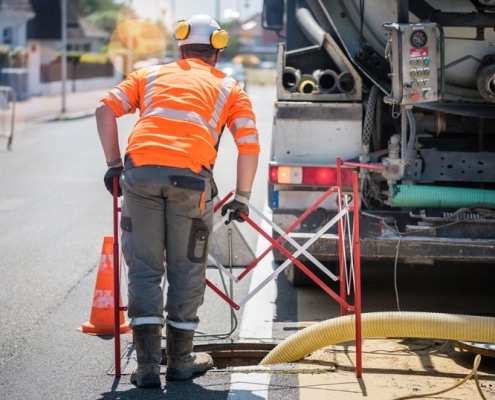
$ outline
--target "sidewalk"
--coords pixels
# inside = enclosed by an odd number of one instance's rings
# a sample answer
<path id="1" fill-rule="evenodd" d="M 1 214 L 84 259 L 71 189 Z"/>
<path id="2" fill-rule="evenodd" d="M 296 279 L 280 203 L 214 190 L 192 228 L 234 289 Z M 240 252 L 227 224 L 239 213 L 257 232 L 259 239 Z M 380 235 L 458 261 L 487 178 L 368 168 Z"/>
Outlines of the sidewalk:
<path id="1" fill-rule="evenodd" d="M 34 96 L 25 101 L 19 101 L 15 103 L 15 107 L 14 114 L 16 123 L 37 122 L 43 122 L 79 118 L 93 115 L 97 104 L 100 98 L 106 94 L 111 88 L 103 88 L 97 90 L 73 92 L 66 93 L 65 100 L 65 112 L 62 112 L 63 102 L 62 95 Z"/>

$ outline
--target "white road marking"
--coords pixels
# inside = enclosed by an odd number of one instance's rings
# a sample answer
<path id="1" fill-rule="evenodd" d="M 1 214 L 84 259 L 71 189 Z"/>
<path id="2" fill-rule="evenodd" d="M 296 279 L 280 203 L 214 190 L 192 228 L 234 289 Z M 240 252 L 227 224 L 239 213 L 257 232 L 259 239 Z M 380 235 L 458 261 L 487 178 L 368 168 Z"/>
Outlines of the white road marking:
<path id="1" fill-rule="evenodd" d="M 250 373 L 233 373 L 231 376 L 231 387 L 227 399 L 230 400 L 257 400 L 268 399 L 268 388 L 270 381 L 270 374 Z"/>
<path id="2" fill-rule="evenodd" d="M 273 280 L 246 303 L 240 328 L 240 342 L 261 341 L 271 341 L 272 337 L 272 333 L 273 319 L 275 311 L 275 301 L 277 293 L 275 281 Z M 268 399 L 268 389 L 271 375 L 268 373 L 233 373 L 231 376 L 231 388 L 228 395 L 227 400 L 243 400 L 258 399 L 256 400 Z M 250 291 L 257 287 L 272 271 L 273 256 L 269 252 L 251 272 Z M 259 254 L 268 246 L 268 242 L 260 235 L 258 239 L 255 254 Z M 261 227 L 264 231 L 269 232 L 269 225 L 263 221 Z M 265 211 L 269 213 L 272 211 Z"/>

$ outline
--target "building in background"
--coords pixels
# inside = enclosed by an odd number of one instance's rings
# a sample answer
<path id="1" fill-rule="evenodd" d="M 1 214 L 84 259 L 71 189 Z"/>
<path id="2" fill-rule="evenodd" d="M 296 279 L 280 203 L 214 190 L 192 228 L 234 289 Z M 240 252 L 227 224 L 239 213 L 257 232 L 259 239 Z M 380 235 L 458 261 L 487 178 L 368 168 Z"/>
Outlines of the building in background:
<path id="1" fill-rule="evenodd" d="M 11 48 L 22 47 L 26 47 L 27 34 L 26 33 L 28 21 L 35 17 L 35 13 L 30 0 L 0 0 L 0 44 L 8 46 Z"/>
<path id="2" fill-rule="evenodd" d="M 27 66 L 28 62 L 27 41 L 27 24 L 35 15 L 32 5 L 29 0 L 0 0 L 0 85 L 4 86 L 13 87 L 13 91 L 18 100 L 26 99 L 29 95 L 27 82 L 28 78 L 28 73 Z"/>
<path id="3" fill-rule="evenodd" d="M 274 31 L 270 31 L 263 29 L 261 21 L 261 13 L 258 13 L 248 18 L 239 21 L 232 33 L 238 36 L 240 44 L 239 53 L 244 54 L 254 55 L 258 58 L 260 62 L 267 61 L 274 62 L 276 59 L 277 46 L 281 39 Z"/>
<path id="4" fill-rule="evenodd" d="M 34 0 L 30 0 L 36 16 L 27 23 L 27 38 L 31 43 L 38 42 L 40 49 L 40 60 L 42 64 L 46 64 L 54 60 L 61 51 L 62 26 L 61 22 L 62 16 L 61 1 Z M 111 35 L 97 27 L 78 14 L 71 2 L 67 2 L 67 51 L 94 52 L 98 52 L 102 44 L 106 43 Z"/>
<path id="5" fill-rule="evenodd" d="M 61 0 L 30 0 L 35 16 L 27 23 L 27 40 L 29 52 L 29 91 L 31 95 L 57 94 L 61 92 L 61 70 L 62 36 L 62 13 Z M 71 2 L 67 1 L 66 51 L 72 53 L 98 53 L 102 45 L 107 43 L 110 35 L 90 22 L 79 14 Z M 102 84 L 96 79 L 90 79 L 91 75 L 98 78 L 100 72 L 84 72 L 88 67 L 76 65 L 69 61 L 67 68 L 67 75 L 70 82 L 72 91 L 78 90 L 77 85 L 81 86 L 81 91 L 84 88 L 91 89 L 93 85 L 97 87 Z M 105 77 L 112 77 L 113 73 L 111 64 L 100 68 Z M 87 79 L 78 79 L 78 77 Z M 84 86 L 80 85 L 84 82 Z"/>

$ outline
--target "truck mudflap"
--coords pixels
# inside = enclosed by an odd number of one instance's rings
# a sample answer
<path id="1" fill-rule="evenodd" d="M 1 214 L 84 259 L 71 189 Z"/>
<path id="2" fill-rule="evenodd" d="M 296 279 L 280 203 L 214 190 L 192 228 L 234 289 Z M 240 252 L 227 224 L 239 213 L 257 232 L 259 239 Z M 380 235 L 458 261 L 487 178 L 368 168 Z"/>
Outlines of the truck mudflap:
<path id="1" fill-rule="evenodd" d="M 416 264 L 432 264 L 436 262 L 493 262 L 495 258 L 495 220 L 486 219 L 454 220 L 447 218 L 437 218 L 431 219 L 427 222 L 423 219 L 418 220 L 408 212 L 384 212 L 371 214 L 365 211 L 360 217 L 360 237 L 361 259 L 365 261 L 397 261 L 401 263 Z M 334 225 L 331 230 L 324 234 L 308 248 L 308 252 L 320 261 L 338 261 L 339 254 L 337 229 Z M 318 229 L 313 227 L 322 226 L 324 214 L 329 216 L 333 213 L 324 213 L 320 211 L 309 216 L 311 223 L 301 224 L 300 229 L 289 234 L 300 246 L 311 238 Z M 295 210 L 274 210 L 273 217 L 274 222 L 282 228 L 289 221 L 294 220 L 299 212 Z M 281 255 L 274 253 L 275 261 L 281 261 Z M 283 242 L 286 248 L 291 249 L 290 244 Z M 346 247 L 348 248 L 349 238 L 346 238 Z"/>

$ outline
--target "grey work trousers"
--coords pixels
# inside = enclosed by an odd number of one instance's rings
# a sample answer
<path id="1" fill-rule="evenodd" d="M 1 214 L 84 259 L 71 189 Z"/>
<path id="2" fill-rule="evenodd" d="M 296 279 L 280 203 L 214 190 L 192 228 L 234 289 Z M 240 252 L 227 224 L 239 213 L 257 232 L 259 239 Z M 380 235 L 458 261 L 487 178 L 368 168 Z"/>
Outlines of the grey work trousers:
<path id="1" fill-rule="evenodd" d="M 128 266 L 128 315 L 131 320 L 131 326 L 150 324 L 169 324 L 179 329 L 195 330 L 199 322 L 197 311 L 203 302 L 205 289 L 205 274 L 210 238 L 213 222 L 213 204 L 211 196 L 211 180 L 184 169 L 155 166 L 141 166 L 125 170 L 120 180 L 124 197 L 121 216 L 122 250 L 125 261 Z M 161 283 L 165 272 L 164 255 L 166 259 L 166 273 L 168 288 L 165 307 Z M 167 313 L 167 318 L 164 322 L 164 309 Z"/>

